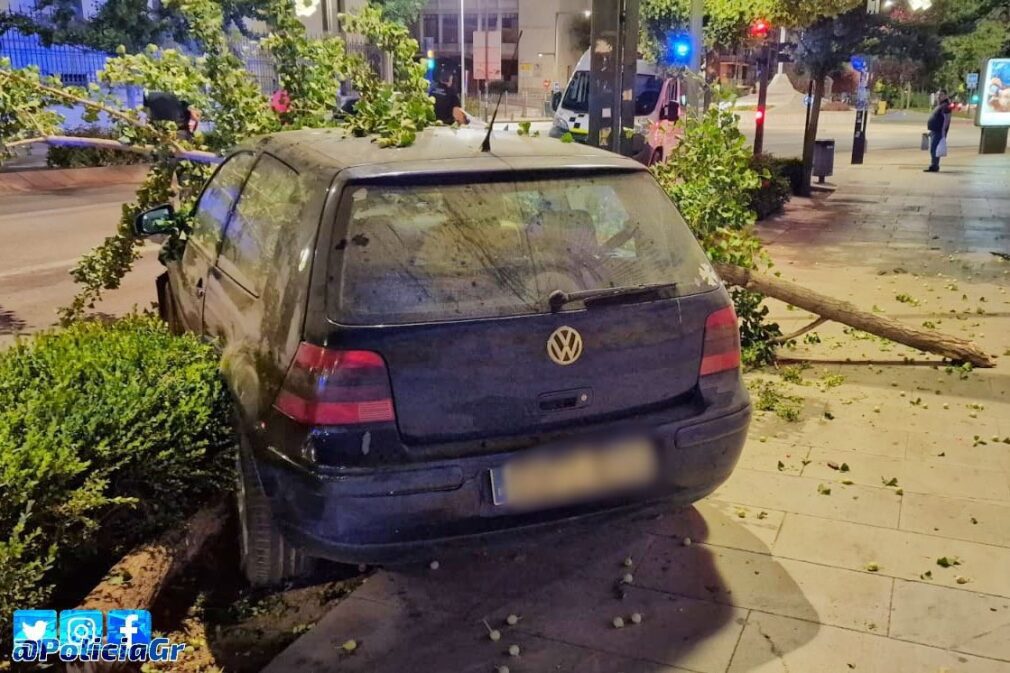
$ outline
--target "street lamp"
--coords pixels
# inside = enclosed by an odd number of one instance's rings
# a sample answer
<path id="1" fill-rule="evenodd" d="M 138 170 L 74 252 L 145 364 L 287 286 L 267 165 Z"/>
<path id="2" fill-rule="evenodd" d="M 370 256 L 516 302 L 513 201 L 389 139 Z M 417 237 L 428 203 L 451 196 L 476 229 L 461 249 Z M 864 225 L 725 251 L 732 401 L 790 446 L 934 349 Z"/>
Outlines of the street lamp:
<path id="1" fill-rule="evenodd" d="M 578 11 L 563 11 L 555 12 L 554 20 L 555 28 L 555 50 L 553 54 L 554 58 L 554 75 L 553 79 L 556 83 L 560 81 L 559 74 L 559 63 L 558 54 L 560 53 L 559 32 L 559 20 L 561 15 L 577 15 L 581 14 L 584 18 L 591 18 L 592 12 L 590 9 Z M 543 52 L 537 56 L 543 56 L 551 52 Z"/>
<path id="2" fill-rule="evenodd" d="M 460 66 L 461 64 L 459 93 L 461 101 L 466 100 L 466 91 L 467 83 L 465 61 L 465 43 L 464 24 L 465 8 L 464 4 L 465 0 L 460 0 L 459 29 L 459 33 L 458 38 L 460 50 Z"/>

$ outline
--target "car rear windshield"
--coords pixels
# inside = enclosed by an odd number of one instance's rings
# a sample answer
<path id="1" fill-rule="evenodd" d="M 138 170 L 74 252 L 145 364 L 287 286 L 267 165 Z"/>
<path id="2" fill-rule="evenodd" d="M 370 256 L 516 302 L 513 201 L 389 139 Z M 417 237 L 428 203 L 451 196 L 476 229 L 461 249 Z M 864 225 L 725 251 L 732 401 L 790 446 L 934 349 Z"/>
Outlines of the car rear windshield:
<path id="1" fill-rule="evenodd" d="M 339 278 L 339 294 L 331 299 L 333 318 L 344 324 L 395 324 L 522 315 L 550 311 L 548 296 L 557 289 L 566 292 L 673 283 L 678 297 L 714 288 L 718 282 L 702 250 L 672 203 L 646 171 L 620 174 L 587 173 L 558 179 L 496 180 L 445 184 L 352 184 L 345 189 L 340 218 L 346 218 L 347 230 L 336 246 L 334 275 Z M 584 308 L 580 302 L 572 302 L 565 310 Z"/>

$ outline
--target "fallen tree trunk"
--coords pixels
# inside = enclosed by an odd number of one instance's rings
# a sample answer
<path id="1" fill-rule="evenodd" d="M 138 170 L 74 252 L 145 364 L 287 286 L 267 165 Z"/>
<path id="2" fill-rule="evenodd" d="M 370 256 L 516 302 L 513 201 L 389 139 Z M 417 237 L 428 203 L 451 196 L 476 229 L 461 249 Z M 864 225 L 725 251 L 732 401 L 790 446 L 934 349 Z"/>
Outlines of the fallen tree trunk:
<path id="1" fill-rule="evenodd" d="M 4 147 L 9 148 L 36 143 L 44 143 L 50 145 L 69 147 L 85 147 L 152 156 L 156 150 L 152 147 L 141 145 L 128 145 L 113 139 L 84 137 L 60 135 L 50 135 L 18 140 L 8 143 Z M 174 152 L 174 156 L 181 159 L 202 163 L 219 163 L 223 158 L 214 153 L 200 150 L 190 150 L 178 148 Z"/>
<path id="2" fill-rule="evenodd" d="M 114 565 L 102 580 L 79 605 L 80 609 L 100 610 L 125 609 L 150 609 L 167 585 L 187 569 L 222 532 L 230 514 L 230 509 L 226 502 L 219 502 L 197 512 L 181 526 L 167 531 L 153 542 L 136 548 Z M 68 665 L 68 670 L 74 673 L 89 673 L 123 670 L 124 664 L 120 662 L 88 662 Z"/>
<path id="3" fill-rule="evenodd" d="M 967 362 L 976 367 L 994 367 L 995 363 L 990 356 L 970 341 L 942 333 L 915 329 L 889 318 L 860 310 L 850 303 L 821 294 L 777 277 L 725 263 L 716 263 L 715 267 L 724 282 L 777 299 L 815 314 L 822 319 L 838 322 L 919 350 L 932 353 L 960 362 Z"/>

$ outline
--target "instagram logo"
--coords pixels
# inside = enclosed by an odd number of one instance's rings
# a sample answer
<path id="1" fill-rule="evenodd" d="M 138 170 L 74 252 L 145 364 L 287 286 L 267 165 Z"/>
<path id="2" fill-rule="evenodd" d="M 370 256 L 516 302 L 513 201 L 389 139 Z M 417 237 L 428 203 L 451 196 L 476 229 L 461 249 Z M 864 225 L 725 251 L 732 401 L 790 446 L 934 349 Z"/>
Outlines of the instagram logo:
<path id="1" fill-rule="evenodd" d="M 103 615 L 101 611 L 89 610 L 65 610 L 60 612 L 59 629 L 60 642 L 78 645 L 85 645 L 102 636 Z"/>

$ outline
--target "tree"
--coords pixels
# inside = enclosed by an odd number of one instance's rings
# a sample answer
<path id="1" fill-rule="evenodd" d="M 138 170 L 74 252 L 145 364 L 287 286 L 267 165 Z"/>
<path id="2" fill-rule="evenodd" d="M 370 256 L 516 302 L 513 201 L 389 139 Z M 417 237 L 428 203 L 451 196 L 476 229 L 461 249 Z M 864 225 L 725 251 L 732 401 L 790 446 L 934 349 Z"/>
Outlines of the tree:
<path id="1" fill-rule="evenodd" d="M 863 8 L 858 8 L 837 16 L 821 18 L 802 30 L 797 41 L 796 60 L 814 82 L 813 99 L 810 105 L 809 122 L 804 135 L 803 158 L 803 179 L 801 183 L 801 193 L 809 195 L 813 164 L 814 143 L 816 139 L 821 103 L 824 95 L 826 78 L 837 72 L 853 55 L 863 51 L 868 39 L 868 31 L 879 19 L 866 13 Z"/>
<path id="2" fill-rule="evenodd" d="M 149 123 L 95 83 L 86 89 L 65 86 L 56 78 L 42 76 L 37 68 L 13 69 L 8 59 L 0 59 L 0 160 L 18 145 L 47 140 L 59 133 L 62 119 L 53 106 L 67 105 L 84 107 L 88 121 L 102 114 L 111 118 L 123 149 L 149 154 L 153 164 L 133 203 L 124 206 L 116 232 L 92 252 L 84 256 L 71 273 L 82 288 L 71 305 L 60 311 L 65 323 L 80 317 L 107 289 L 115 289 L 136 258 L 138 242 L 131 231 L 134 217 L 148 208 L 178 196 L 180 237 L 170 242 L 163 254 L 177 254 L 189 225 L 190 209 L 210 167 L 206 165 L 240 140 L 285 128 L 312 127 L 339 127 L 357 136 L 374 136 L 381 146 L 404 146 L 412 143 L 417 132 L 435 121 L 423 65 L 414 60 L 418 47 L 404 26 L 384 21 L 377 8 L 367 7 L 358 14 L 341 17 L 347 30 L 361 35 L 392 57 L 394 82 L 383 82 L 364 55 L 348 53 L 339 37 L 309 38 L 294 12 L 291 0 L 265 0 L 259 9 L 270 32 L 262 45 L 273 58 L 278 80 L 292 99 L 285 109 L 274 111 L 267 97 L 227 43 L 222 5 L 214 0 L 174 0 L 173 8 L 185 21 L 188 32 L 204 53 L 192 55 L 151 45 L 141 53 L 129 54 L 121 45 L 98 77 L 110 90 L 129 85 L 177 93 L 202 110 L 213 123 L 213 132 L 186 139 L 171 123 Z M 354 115 L 346 118 L 332 114 L 340 81 L 350 81 L 361 96 Z"/>
<path id="3" fill-rule="evenodd" d="M 417 21 L 422 11 L 427 4 L 427 0 L 370 0 L 370 4 L 380 8 L 384 19 L 393 22 L 406 26 L 410 25 Z"/>
<path id="4" fill-rule="evenodd" d="M 142 50 L 149 44 L 160 44 L 167 35 L 182 43 L 190 41 L 185 19 L 172 3 L 151 3 L 147 0 L 104 0 L 93 18 L 85 21 L 79 12 L 80 0 L 37 0 L 36 7 L 41 11 L 35 16 L 14 13 L 0 17 L 0 35 L 12 28 L 26 34 L 37 34 L 44 44 L 69 44 L 87 47 L 111 53 L 122 44 L 130 53 Z M 222 0 L 218 3 L 221 9 L 223 30 L 233 27 L 248 36 L 252 36 L 245 24 L 246 19 L 262 19 L 266 0 Z"/>
<path id="5" fill-rule="evenodd" d="M 985 58 L 1010 55 L 1010 4 L 1005 0 L 960 0 L 956 3 L 949 0 L 938 0 L 938 6 L 931 8 L 930 17 L 935 22 L 938 33 L 943 36 L 942 47 L 943 66 L 938 70 L 935 83 L 951 91 L 964 90 L 964 75 L 969 72 L 977 72 Z"/>
<path id="6" fill-rule="evenodd" d="M 757 0 L 745 3 L 738 0 L 706 0 L 703 38 L 706 49 L 732 48 L 745 37 L 747 27 L 754 18 L 764 16 L 771 4 L 770 0 Z M 690 0 L 642 0 L 641 7 L 640 48 L 650 60 L 662 60 L 666 41 L 671 34 L 686 32 L 689 28 Z"/>
<path id="7" fill-rule="evenodd" d="M 583 14 L 577 14 L 570 17 L 569 30 L 569 35 L 573 51 L 577 51 L 580 55 L 590 47 L 591 41 L 591 29 L 592 21 L 591 16 L 587 16 Z"/>

